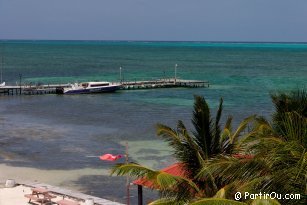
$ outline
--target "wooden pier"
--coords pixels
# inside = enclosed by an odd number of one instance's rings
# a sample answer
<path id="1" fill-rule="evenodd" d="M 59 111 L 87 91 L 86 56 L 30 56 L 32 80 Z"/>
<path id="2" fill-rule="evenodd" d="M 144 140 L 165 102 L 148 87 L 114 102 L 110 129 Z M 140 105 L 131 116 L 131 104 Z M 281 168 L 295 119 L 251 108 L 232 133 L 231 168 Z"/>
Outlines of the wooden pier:
<path id="1" fill-rule="evenodd" d="M 121 84 L 121 89 L 124 90 L 147 89 L 166 88 L 180 88 L 178 87 L 192 88 L 209 87 L 209 81 L 187 80 L 171 78 L 167 79 L 150 80 L 138 81 L 130 81 L 114 82 L 117 84 Z M 10 86 L 6 86 L 0 87 L 0 95 L 33 95 L 52 94 L 56 94 L 56 89 L 59 88 L 70 87 L 70 84 L 48 84 L 46 85 L 32 85 Z"/>
<path id="2" fill-rule="evenodd" d="M 205 87 L 209 87 L 209 82 L 207 81 L 190 80 L 186 80 L 170 78 L 168 79 L 163 79 L 144 81 L 134 81 L 122 82 L 122 89 L 126 90 L 133 89 L 146 89 L 165 88 L 172 88 L 179 87 L 194 88 Z"/>
<path id="3" fill-rule="evenodd" d="M 49 85 L 49 84 L 47 85 L 37 85 L 31 86 L 27 85 L 17 86 L 6 86 L 0 87 L 0 95 L 33 95 L 52 94 L 56 94 L 56 88 L 62 87 L 60 88 L 68 87 L 71 85 L 67 84 L 53 84 Z"/>

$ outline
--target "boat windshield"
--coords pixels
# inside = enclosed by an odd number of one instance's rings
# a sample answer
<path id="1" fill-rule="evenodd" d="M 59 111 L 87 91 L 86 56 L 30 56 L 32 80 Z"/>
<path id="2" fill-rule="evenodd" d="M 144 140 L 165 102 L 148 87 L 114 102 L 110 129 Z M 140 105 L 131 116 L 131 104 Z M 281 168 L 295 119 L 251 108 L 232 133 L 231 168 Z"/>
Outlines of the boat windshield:
<path id="1" fill-rule="evenodd" d="M 110 84 L 108 83 L 100 83 L 98 84 L 91 84 L 90 87 L 94 87 L 107 86 Z"/>
<path id="2" fill-rule="evenodd" d="M 88 83 L 83 83 L 80 85 L 84 88 L 88 87 Z"/>

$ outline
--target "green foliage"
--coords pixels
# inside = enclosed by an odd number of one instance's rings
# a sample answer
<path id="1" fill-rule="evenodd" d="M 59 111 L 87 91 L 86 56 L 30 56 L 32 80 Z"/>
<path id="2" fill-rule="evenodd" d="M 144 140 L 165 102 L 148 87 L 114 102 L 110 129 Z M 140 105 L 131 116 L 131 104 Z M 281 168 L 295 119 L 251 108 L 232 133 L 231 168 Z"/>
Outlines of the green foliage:
<path id="1" fill-rule="evenodd" d="M 128 175 L 133 176 L 139 178 L 146 176 L 151 176 L 157 174 L 157 171 L 151 169 L 140 165 L 135 163 L 131 163 L 127 164 L 119 163 L 120 164 L 116 164 L 111 171 L 111 175 L 115 174 L 120 176 L 124 175 Z"/>
<path id="2" fill-rule="evenodd" d="M 304 90 L 296 90 L 289 93 L 281 93 L 273 94 L 271 95 L 272 101 L 275 107 L 275 112 L 272 117 L 272 121 L 274 129 L 278 135 L 283 135 L 287 132 L 285 126 L 287 126 L 287 122 L 284 120 L 289 117 L 286 116 L 289 113 L 297 113 L 297 115 L 302 117 L 306 119 L 307 117 L 307 92 Z M 306 145 L 306 141 L 307 139 L 305 139 L 305 147 Z"/>
<path id="3" fill-rule="evenodd" d="M 231 124 L 232 120 L 232 117 L 228 117 L 225 128 L 221 131 L 220 120 L 222 115 L 223 105 L 223 101 L 221 98 L 215 119 L 211 117 L 210 109 L 204 98 L 200 96 L 195 96 L 194 108 L 192 122 L 194 129 L 190 135 L 182 121 L 178 121 L 176 130 L 165 125 L 159 124 L 157 126 L 157 134 L 173 148 L 173 153 L 176 159 L 184 164 L 189 172 L 191 178 L 195 177 L 202 166 L 203 162 L 211 158 L 220 154 L 229 154 L 233 153 L 234 147 L 242 133 L 246 128 L 249 123 L 253 120 L 254 116 L 245 119 L 240 125 L 237 130 L 233 132 Z"/>
<path id="4" fill-rule="evenodd" d="M 174 198 L 160 198 L 162 199 L 155 200 L 155 201 L 148 204 L 149 205 L 185 205 L 188 203 L 185 201 L 179 201 Z"/>
<path id="5" fill-rule="evenodd" d="M 195 100 L 192 121 L 195 130 L 189 133 L 182 121 L 178 121 L 176 130 L 161 124 L 157 124 L 157 134 L 170 145 L 176 159 L 183 164 L 187 174 L 185 177 L 176 177 L 159 171 L 155 171 L 135 164 L 119 165 L 113 170 L 113 174 L 122 175 L 128 174 L 131 176 L 147 178 L 160 188 L 162 198 L 152 203 L 151 205 L 178 204 L 191 204 L 195 205 L 206 204 L 224 204 L 279 205 L 279 201 L 267 199 L 248 200 L 243 202 L 232 201 L 235 192 L 259 193 L 260 192 L 284 194 L 294 193 L 299 194 L 304 198 L 300 200 L 279 200 L 283 204 L 305 204 L 307 189 L 307 155 L 306 151 L 307 133 L 307 93 L 303 91 L 294 91 L 290 93 L 275 94 L 271 96 L 275 109 L 271 122 L 260 116 L 251 116 L 243 120 L 235 131 L 232 127 L 232 116 L 228 117 L 222 130 L 219 122 L 222 115 L 223 102 L 221 98 L 215 119 L 211 117 L 210 108 L 203 97 L 195 96 Z M 242 134 L 249 127 L 249 132 Z M 204 197 L 216 197 L 214 198 L 202 198 Z"/>
<path id="6" fill-rule="evenodd" d="M 249 205 L 245 203 L 232 200 L 220 198 L 205 198 L 207 199 L 202 199 L 196 202 L 192 203 L 189 204 L 191 205 Z"/>
<path id="7" fill-rule="evenodd" d="M 256 198 L 258 199 L 254 199 L 250 204 L 251 205 L 281 205 L 277 200 L 273 199 L 266 199 Z"/>
<path id="8" fill-rule="evenodd" d="M 128 175 L 132 177 L 134 177 L 148 180 L 152 183 L 152 187 L 148 188 L 159 189 L 162 191 L 166 190 L 169 191 L 173 191 L 177 192 L 179 190 L 177 189 L 178 183 L 179 185 L 188 187 L 191 192 L 197 192 L 199 191 L 197 186 L 190 180 L 183 177 L 171 175 L 163 171 L 156 171 L 140 165 L 138 164 L 132 163 L 130 163 L 126 164 L 118 164 L 111 169 L 111 174 L 115 174 L 119 176 Z"/>
<path id="9" fill-rule="evenodd" d="M 262 117 L 256 117 L 251 131 L 245 136 L 244 136 L 236 149 L 245 157 L 234 157 L 222 155 L 213 158 L 205 164 L 197 176 L 201 179 L 213 179 L 207 176 L 213 176 L 229 186 L 234 187 L 236 191 L 247 191 L 251 193 L 259 193 L 259 191 L 270 193 L 274 191 L 279 194 L 296 193 L 300 193 L 303 197 L 307 192 L 307 156 L 306 152 L 307 128 L 306 112 L 307 102 L 307 93 L 303 91 L 289 93 L 272 96 L 276 109 L 271 123 Z M 282 204 L 304 204 L 304 199 L 302 200 L 281 200 Z M 253 202 L 253 204 L 265 204 L 270 203 L 258 200 Z M 226 193 L 227 198 L 233 196 L 233 193 Z"/>
<path id="10" fill-rule="evenodd" d="M 220 189 L 218 192 L 217 191 L 213 198 L 226 198 L 226 192 L 225 188 Z"/>

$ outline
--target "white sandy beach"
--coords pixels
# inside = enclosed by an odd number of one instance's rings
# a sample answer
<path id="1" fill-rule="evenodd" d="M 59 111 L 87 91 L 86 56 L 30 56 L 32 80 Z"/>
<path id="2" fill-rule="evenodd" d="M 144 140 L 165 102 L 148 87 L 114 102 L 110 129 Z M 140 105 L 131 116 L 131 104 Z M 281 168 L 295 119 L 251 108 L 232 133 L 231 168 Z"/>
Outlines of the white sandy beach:
<path id="1" fill-rule="evenodd" d="M 42 170 L 33 168 L 21 167 L 14 167 L 2 164 L 0 164 L 0 205 L 17 205 L 28 204 L 28 199 L 23 195 L 31 193 L 31 188 L 26 186 L 21 185 L 11 188 L 5 188 L 5 183 L 7 179 L 13 179 L 17 182 L 29 181 L 30 182 L 40 182 L 64 188 L 71 190 L 75 192 L 82 192 L 82 188 L 70 183 L 72 181 L 78 180 L 82 176 L 85 174 L 88 175 L 109 175 L 109 170 L 103 169 L 90 169 L 90 168 L 71 170 Z M 60 196 L 52 200 L 55 201 L 62 199 L 62 197 Z M 85 202 L 80 203 L 81 205 Z"/>
<path id="2" fill-rule="evenodd" d="M 31 194 L 31 192 L 32 192 L 30 187 L 28 187 L 20 185 L 12 188 L 0 188 L 0 205 L 27 205 L 29 200 L 29 199 L 24 196 L 26 194 Z M 58 196 L 51 201 L 55 201 L 54 202 L 61 200 L 63 198 L 60 196 Z M 81 202 L 80 202 L 81 205 L 85 203 Z"/>
<path id="3" fill-rule="evenodd" d="M 26 194 L 31 193 L 31 189 L 28 187 L 23 186 L 19 186 L 12 188 L 3 188 L 4 184 L 3 183 L 1 184 L 2 188 L 0 188 L 0 205 L 19 205 L 28 204 L 28 199 L 23 196 Z"/>
<path id="4" fill-rule="evenodd" d="M 67 204 L 74 201 L 74 204 L 83 205 L 91 205 L 95 204 L 100 205 L 123 205 L 123 204 L 105 199 L 85 194 L 71 190 L 46 184 L 39 183 L 33 182 L 35 183 L 17 184 L 12 187 L 6 187 L 6 184 L 0 182 L 0 205 L 12 205 L 35 204 L 41 204 L 40 202 L 36 201 L 38 196 L 39 199 L 48 199 L 42 204 Z M 29 204 L 29 196 L 34 198 Z"/>

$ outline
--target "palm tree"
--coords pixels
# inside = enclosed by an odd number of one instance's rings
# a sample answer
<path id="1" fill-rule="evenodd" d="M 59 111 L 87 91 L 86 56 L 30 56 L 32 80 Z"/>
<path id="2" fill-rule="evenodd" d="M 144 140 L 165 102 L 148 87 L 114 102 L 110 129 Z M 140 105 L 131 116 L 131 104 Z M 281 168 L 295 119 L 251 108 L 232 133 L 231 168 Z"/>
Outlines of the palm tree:
<path id="1" fill-rule="evenodd" d="M 275 113 L 273 113 L 272 122 L 272 126 L 274 130 L 277 135 L 286 137 L 285 141 L 286 140 L 295 140 L 299 141 L 306 147 L 307 143 L 306 130 L 304 129 L 306 125 L 306 121 L 303 120 L 307 118 L 307 92 L 304 90 L 296 90 L 289 93 L 285 93 L 273 94 L 271 95 L 272 101 L 275 107 Z M 303 133 L 296 133 L 300 131 Z M 300 123 L 298 124 L 292 124 L 294 123 Z"/>
<path id="2" fill-rule="evenodd" d="M 177 124 L 177 128 L 173 129 L 165 125 L 159 124 L 157 126 L 157 134 L 173 148 L 173 154 L 176 159 L 184 165 L 187 172 L 187 178 L 192 179 L 199 187 L 206 196 L 213 196 L 218 190 L 224 186 L 216 180 L 214 180 L 214 184 L 212 180 L 196 180 L 195 177 L 203 166 L 205 162 L 211 158 L 221 154 L 228 155 L 233 154 L 235 146 L 241 133 L 242 133 L 254 116 L 246 118 L 239 126 L 235 132 L 232 132 L 231 123 L 232 125 L 232 116 L 228 117 L 223 130 L 221 128 L 220 122 L 222 114 L 223 104 L 223 99 L 220 99 L 220 101 L 215 118 L 212 118 L 209 106 L 203 97 L 199 96 L 195 96 L 194 108 L 192 122 L 194 129 L 191 135 L 187 130 L 183 122 L 179 120 Z"/>
<path id="3" fill-rule="evenodd" d="M 282 195 L 296 193 L 301 194 L 301 200 L 293 200 L 279 199 L 284 204 L 304 204 L 306 199 L 307 187 L 307 154 L 306 150 L 307 130 L 307 120 L 306 116 L 307 100 L 307 93 L 304 91 L 297 91 L 287 94 L 285 93 L 272 95 L 272 100 L 276 109 L 273 114 L 272 123 L 269 122 L 262 117 L 256 118 L 253 129 L 243 141 L 240 147 L 243 155 L 247 156 L 252 154 L 252 157 L 239 159 L 229 156 L 222 155 L 208 161 L 201 170 L 198 176 L 200 178 L 207 178 L 212 175 L 219 176 L 219 180 L 229 185 L 227 187 L 236 189 L 229 189 L 228 198 L 234 197 L 233 192 L 238 191 L 254 193 L 264 192 L 269 193 L 275 192 Z"/>
<path id="4" fill-rule="evenodd" d="M 245 119 L 233 133 L 231 125 L 232 123 L 232 116 L 228 117 L 223 130 L 221 128 L 220 122 L 222 114 L 223 105 L 223 101 L 221 98 L 215 118 L 211 117 L 210 109 L 204 98 L 200 96 L 195 96 L 194 108 L 192 122 L 194 129 L 191 134 L 188 131 L 183 122 L 179 120 L 176 129 L 174 129 L 162 124 L 157 124 L 157 133 L 162 139 L 166 141 L 173 150 L 173 155 L 184 167 L 186 175 L 180 179 L 179 183 L 170 183 L 171 186 L 164 186 L 165 189 L 160 189 L 162 197 L 170 199 L 176 204 L 181 203 L 185 203 L 191 199 L 202 197 L 209 197 L 214 196 L 217 191 L 225 185 L 224 183 L 220 183 L 217 178 L 214 180 L 201 179 L 195 178 L 205 163 L 207 161 L 213 157 L 223 154 L 231 155 L 235 150 L 236 144 L 242 131 L 246 128 L 248 124 L 255 116 L 252 116 Z M 113 169 L 112 173 L 119 175 L 124 175 L 129 174 L 130 176 L 141 177 L 145 177 L 159 184 L 158 180 L 163 180 L 166 182 L 176 181 L 168 175 L 168 179 L 164 180 L 160 172 L 134 164 L 127 165 L 123 164 L 119 164 Z M 213 178 L 213 176 L 209 176 L 209 178 Z"/>

